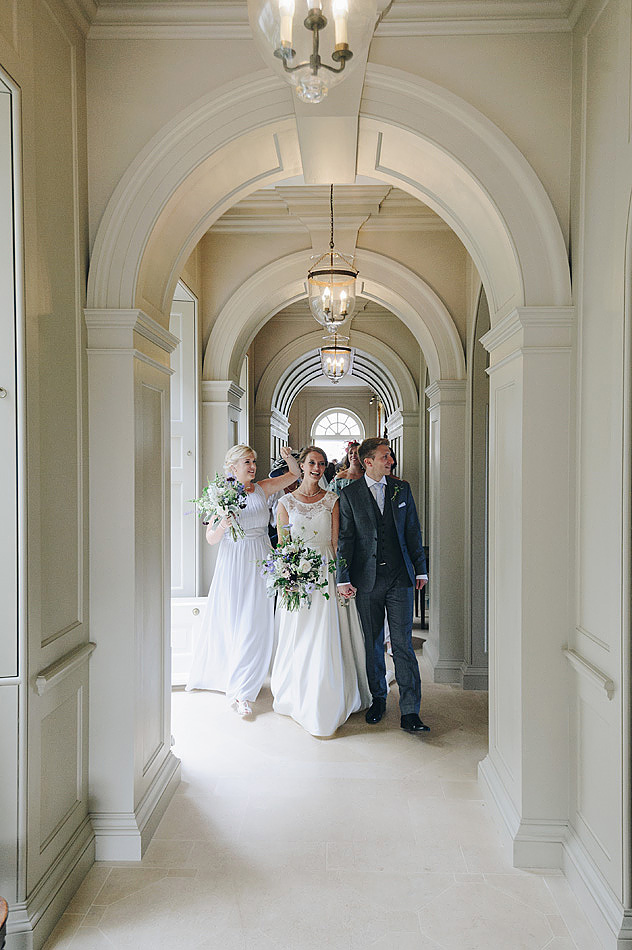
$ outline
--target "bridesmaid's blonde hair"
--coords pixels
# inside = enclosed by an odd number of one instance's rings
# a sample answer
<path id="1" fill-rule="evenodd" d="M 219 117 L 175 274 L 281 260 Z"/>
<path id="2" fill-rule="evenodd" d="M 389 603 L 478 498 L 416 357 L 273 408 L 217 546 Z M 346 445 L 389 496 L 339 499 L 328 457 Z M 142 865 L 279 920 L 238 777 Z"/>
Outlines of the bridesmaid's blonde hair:
<path id="1" fill-rule="evenodd" d="M 232 470 L 232 466 L 242 459 L 249 455 L 253 455 L 256 461 L 257 456 L 256 452 L 249 446 L 244 444 L 237 444 L 227 451 L 224 461 L 224 469 L 227 474 Z"/>

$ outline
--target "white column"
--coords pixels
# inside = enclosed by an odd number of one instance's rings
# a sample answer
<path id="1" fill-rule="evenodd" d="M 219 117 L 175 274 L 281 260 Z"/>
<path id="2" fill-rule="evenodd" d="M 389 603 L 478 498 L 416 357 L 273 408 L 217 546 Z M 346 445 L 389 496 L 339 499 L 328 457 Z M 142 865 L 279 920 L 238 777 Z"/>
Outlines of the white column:
<path id="1" fill-rule="evenodd" d="M 202 393 L 202 402 L 200 444 L 201 460 L 200 473 L 203 486 L 218 473 L 222 474 L 225 455 L 229 448 L 239 443 L 241 401 L 246 392 L 232 380 L 203 380 L 201 385 Z M 216 554 L 215 547 L 203 542 L 201 560 L 202 592 L 208 591 L 212 577 Z"/>
<path id="2" fill-rule="evenodd" d="M 258 455 L 258 478 L 267 477 L 271 460 L 273 460 L 275 453 L 275 439 L 281 444 L 288 444 L 289 436 L 289 419 L 275 408 L 270 411 L 255 411 L 254 447 Z"/>
<path id="3" fill-rule="evenodd" d="M 90 794 L 97 860 L 139 860 L 179 780 L 179 762 L 170 751 L 170 660 L 168 596 L 170 587 L 169 486 L 169 354 L 179 342 L 167 330 L 139 310 L 115 311 L 87 310 L 90 464 L 90 617 L 92 638 L 98 644 L 91 665 L 90 702 Z"/>
<path id="4" fill-rule="evenodd" d="M 397 461 L 396 474 L 410 483 L 413 491 L 417 507 L 421 508 L 422 500 L 418 493 L 418 489 L 420 474 L 420 446 L 419 411 L 408 411 L 397 409 L 386 419 L 386 427 L 389 439 L 399 439 L 399 450 Z"/>
<path id="5" fill-rule="evenodd" d="M 562 651 L 568 637 L 570 565 L 571 361 L 573 311 L 568 308 L 520 308 L 490 330 L 481 340 L 490 354 L 489 597 L 490 702 L 489 753 L 480 768 L 480 776 L 512 842 L 513 860 L 517 866 L 559 867 L 568 811 L 569 694 L 567 665 Z"/>
<path id="6" fill-rule="evenodd" d="M 466 380 L 437 380 L 426 389 L 429 400 L 430 427 L 429 480 L 430 499 L 429 564 L 430 605 L 429 636 L 424 649 L 433 667 L 435 682 L 448 683 L 460 682 L 464 655 L 464 615 L 463 592 L 464 575 L 465 453 L 465 424 Z"/>

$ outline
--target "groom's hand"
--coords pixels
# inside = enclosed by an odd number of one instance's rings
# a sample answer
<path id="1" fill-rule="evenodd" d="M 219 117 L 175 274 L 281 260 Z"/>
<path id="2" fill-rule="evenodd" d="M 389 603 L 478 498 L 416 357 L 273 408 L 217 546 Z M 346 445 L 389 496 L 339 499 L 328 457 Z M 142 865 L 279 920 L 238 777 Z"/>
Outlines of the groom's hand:
<path id="1" fill-rule="evenodd" d="M 415 582 L 415 586 L 417 590 L 422 590 L 425 585 L 426 585 L 427 581 L 427 577 L 423 576 L 417 576 Z"/>
<path id="2" fill-rule="evenodd" d="M 356 592 L 356 588 L 354 588 L 352 584 L 348 583 L 349 584 L 344 584 L 338 585 L 338 591 L 343 597 L 348 598 L 353 597 Z"/>

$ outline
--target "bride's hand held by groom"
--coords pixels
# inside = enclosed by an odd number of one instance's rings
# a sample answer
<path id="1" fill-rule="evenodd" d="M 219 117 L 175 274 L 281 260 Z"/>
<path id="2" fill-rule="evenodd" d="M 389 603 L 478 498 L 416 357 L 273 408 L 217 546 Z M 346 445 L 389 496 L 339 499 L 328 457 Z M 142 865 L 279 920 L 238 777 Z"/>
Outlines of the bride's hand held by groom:
<path id="1" fill-rule="evenodd" d="M 338 585 L 337 589 L 339 594 L 344 597 L 348 599 L 354 597 L 357 590 L 352 584 L 348 583 L 346 584 Z"/>

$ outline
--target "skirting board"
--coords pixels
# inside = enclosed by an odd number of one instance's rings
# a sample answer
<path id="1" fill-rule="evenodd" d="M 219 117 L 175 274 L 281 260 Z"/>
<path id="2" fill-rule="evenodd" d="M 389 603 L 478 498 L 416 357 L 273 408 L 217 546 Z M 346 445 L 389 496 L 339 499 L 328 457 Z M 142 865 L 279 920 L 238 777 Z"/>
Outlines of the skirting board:
<path id="1" fill-rule="evenodd" d="M 470 666 L 466 663 L 461 665 L 461 685 L 464 690 L 488 691 L 488 669 Z"/>
<path id="2" fill-rule="evenodd" d="M 462 674 L 461 669 L 463 660 L 439 659 L 433 665 L 433 678 L 435 683 L 446 684 L 461 684 L 462 678 Z"/>
<path id="3" fill-rule="evenodd" d="M 490 759 L 486 757 L 479 765 L 479 780 L 494 820 L 508 849 L 513 866 L 526 869 L 558 869 L 563 871 L 574 894 L 600 941 L 603 950 L 632 950 L 632 910 L 626 910 L 612 891 L 574 831 L 566 821 L 521 821 L 515 807 Z"/>
<path id="4" fill-rule="evenodd" d="M 7 930 L 9 946 L 14 950 L 39 950 L 44 944 L 93 863 L 95 854 L 94 835 L 90 821 L 87 817 L 27 899 L 11 906 Z"/>
<path id="5" fill-rule="evenodd" d="M 95 836 L 97 861 L 140 861 L 145 850 L 163 815 L 180 781 L 180 761 L 170 751 L 155 778 L 135 812 L 108 812 L 92 813 L 91 818 Z"/>

